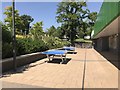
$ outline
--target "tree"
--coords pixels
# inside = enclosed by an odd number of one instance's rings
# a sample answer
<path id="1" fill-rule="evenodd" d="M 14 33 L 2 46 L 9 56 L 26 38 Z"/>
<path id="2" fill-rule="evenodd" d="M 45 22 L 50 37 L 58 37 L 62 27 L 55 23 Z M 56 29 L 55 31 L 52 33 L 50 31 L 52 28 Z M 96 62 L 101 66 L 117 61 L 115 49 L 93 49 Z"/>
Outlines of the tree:
<path id="1" fill-rule="evenodd" d="M 90 37 L 91 40 L 91 35 L 93 28 L 94 25 L 97 18 L 97 12 L 93 12 L 91 13 L 90 13 L 88 17 L 89 19 L 89 24 L 88 22 L 89 29 L 88 34 Z"/>
<path id="2" fill-rule="evenodd" d="M 33 37 L 33 38 L 37 39 L 41 39 L 43 34 L 44 34 L 43 27 L 43 22 L 41 21 L 42 22 L 38 22 L 34 24 L 33 25 L 30 31 L 30 33 Z"/>
<path id="3" fill-rule="evenodd" d="M 28 34 L 29 32 L 30 23 L 34 20 L 31 16 L 27 15 L 21 15 L 20 17 L 19 12 L 18 10 L 15 10 L 15 25 L 16 33 L 18 34 Z M 7 16 L 6 17 L 4 20 L 9 28 L 9 30 L 12 30 L 12 19 L 13 21 L 12 16 L 12 6 L 9 6 L 4 9 L 7 10 L 3 13 Z M 25 33 L 25 32 L 26 32 L 27 33 Z"/>
<path id="4" fill-rule="evenodd" d="M 81 31 L 85 34 L 83 36 L 87 35 L 86 34 L 86 30 L 88 26 L 88 25 L 85 21 L 84 23 L 85 19 L 89 19 L 93 20 L 93 14 L 91 14 L 89 10 L 86 8 L 85 7 L 87 6 L 86 2 L 78 2 L 75 0 L 73 1 L 75 2 L 62 2 L 58 4 L 57 15 L 57 21 L 58 23 L 62 23 L 62 27 L 63 27 L 65 28 L 66 36 L 68 36 L 72 44 L 74 44 L 74 40 L 78 37 L 76 37 L 77 35 L 77 33 L 79 30 L 83 30 Z"/>
<path id="5" fill-rule="evenodd" d="M 9 30 L 12 30 L 12 19 L 13 21 L 12 16 L 12 6 L 9 6 L 4 9 L 7 10 L 3 13 L 7 16 L 6 17 L 4 20 L 9 28 Z M 15 24 L 16 32 L 19 33 L 20 33 L 21 27 L 20 23 L 21 25 L 21 21 L 18 10 L 15 10 L 15 19 L 16 23 Z"/>
<path id="6" fill-rule="evenodd" d="M 81 25 L 83 23 L 83 19 L 87 17 L 86 15 L 88 14 L 89 10 L 85 9 L 87 10 L 84 10 L 83 7 L 86 7 L 86 2 L 78 2 L 74 1 L 76 2 L 63 2 L 59 3 L 57 11 L 58 17 L 57 15 L 57 20 L 60 24 L 61 23 L 67 27 L 66 30 L 67 28 L 68 34 L 67 32 L 68 35 L 67 36 L 71 39 L 71 43 L 74 43 L 74 39 L 75 41 L 77 30 L 76 32 L 77 27 Z"/>
<path id="7" fill-rule="evenodd" d="M 22 34 L 25 34 L 23 35 L 28 34 L 29 34 L 30 23 L 33 22 L 34 19 L 30 16 L 28 15 L 21 15 L 20 18 L 21 18 L 22 26 L 21 31 L 22 29 Z"/>
<path id="8" fill-rule="evenodd" d="M 50 36 L 56 37 L 57 35 L 57 30 L 53 25 L 48 29 L 47 34 Z"/>
<path id="9" fill-rule="evenodd" d="M 64 30 L 66 29 L 62 28 L 62 25 L 61 27 L 57 27 L 57 37 L 61 39 L 63 39 L 65 34 L 65 31 Z"/>

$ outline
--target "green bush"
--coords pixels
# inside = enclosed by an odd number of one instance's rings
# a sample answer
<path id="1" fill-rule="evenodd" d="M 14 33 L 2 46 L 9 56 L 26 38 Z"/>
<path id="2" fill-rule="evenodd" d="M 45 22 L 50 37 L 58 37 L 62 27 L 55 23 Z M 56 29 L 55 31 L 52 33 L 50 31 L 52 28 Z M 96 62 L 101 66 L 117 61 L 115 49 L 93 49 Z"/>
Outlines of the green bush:
<path id="1" fill-rule="evenodd" d="M 35 40 L 37 39 L 33 40 L 33 39 L 29 37 L 30 38 L 17 38 L 16 40 L 16 44 L 17 48 L 16 46 L 17 54 L 17 56 L 25 54 L 27 54 L 31 53 L 44 51 L 49 49 L 60 48 L 64 46 L 70 45 L 71 44 L 67 41 L 64 41 L 58 38 L 50 37 L 46 39 L 46 41 L 41 40 L 43 39 Z M 10 57 L 14 56 L 13 55 L 12 49 L 13 50 L 12 42 L 10 43 L 3 43 L 2 49 L 3 51 L 2 57 L 5 58 Z"/>
<path id="2" fill-rule="evenodd" d="M 64 41 L 58 38 L 59 37 L 54 37 L 50 36 L 49 37 L 45 37 L 44 40 L 45 43 L 48 49 L 61 48 L 61 47 L 70 45 L 70 42 L 66 41 Z"/>
<path id="3" fill-rule="evenodd" d="M 71 44 L 67 41 L 64 41 L 58 38 L 59 37 L 55 37 L 49 36 L 51 37 L 45 36 L 44 35 L 43 39 L 32 39 L 31 37 L 21 38 L 17 38 L 16 41 L 16 46 L 17 56 L 25 54 L 27 54 L 31 53 L 44 51 L 50 49 L 60 48 L 64 46 L 70 45 Z M 12 37 L 10 32 L 5 30 L 3 32 L 3 36 L 2 51 L 2 58 L 6 58 L 14 56 L 13 55 L 13 51 L 12 53 L 13 48 L 12 43 Z"/>
<path id="4" fill-rule="evenodd" d="M 64 41 L 62 42 L 63 46 L 70 46 L 72 44 L 68 41 Z"/>
<path id="5" fill-rule="evenodd" d="M 21 55 L 27 53 L 26 51 L 26 47 L 25 46 L 26 41 L 23 37 L 23 39 L 19 38 L 17 38 L 16 42 L 17 50 L 16 48 L 17 52 L 17 55 Z"/>
<path id="6" fill-rule="evenodd" d="M 43 51 L 48 49 L 45 44 L 42 40 L 34 40 L 31 38 L 18 38 L 17 41 L 17 55 L 19 55 L 29 53 L 38 52 Z"/>
<path id="7" fill-rule="evenodd" d="M 38 52 L 47 50 L 48 48 L 42 40 L 36 40 L 32 41 L 33 45 L 32 43 L 33 50 L 32 48 L 32 52 Z"/>
<path id="8" fill-rule="evenodd" d="M 12 49 L 13 51 L 12 42 L 12 34 L 8 29 L 6 25 L 2 25 L 2 58 L 8 58 L 13 56 Z"/>
<path id="9" fill-rule="evenodd" d="M 12 43 L 3 43 L 2 46 L 2 58 L 8 58 L 13 56 L 13 52 L 12 49 L 13 51 Z"/>
<path id="10" fill-rule="evenodd" d="M 8 43 L 12 42 L 12 34 L 8 29 L 6 25 L 2 25 L 2 42 L 4 43 Z"/>

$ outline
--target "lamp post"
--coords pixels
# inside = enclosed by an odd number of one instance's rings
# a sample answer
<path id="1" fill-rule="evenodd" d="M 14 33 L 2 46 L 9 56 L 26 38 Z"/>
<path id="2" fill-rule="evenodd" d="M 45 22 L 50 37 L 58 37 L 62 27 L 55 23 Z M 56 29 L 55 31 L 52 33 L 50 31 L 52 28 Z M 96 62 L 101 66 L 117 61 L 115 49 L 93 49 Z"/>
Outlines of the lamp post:
<path id="1" fill-rule="evenodd" d="M 13 62 L 15 72 L 16 70 L 16 65 L 17 67 L 16 62 L 16 38 L 15 25 L 15 2 L 16 1 L 12 0 L 12 16 L 13 28 Z"/>

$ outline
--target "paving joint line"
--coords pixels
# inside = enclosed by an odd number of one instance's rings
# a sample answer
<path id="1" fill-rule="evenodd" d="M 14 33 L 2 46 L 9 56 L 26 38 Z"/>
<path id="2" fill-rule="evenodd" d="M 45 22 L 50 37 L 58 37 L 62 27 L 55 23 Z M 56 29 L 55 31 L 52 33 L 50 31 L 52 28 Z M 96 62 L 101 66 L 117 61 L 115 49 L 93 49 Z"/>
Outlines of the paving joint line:
<path id="1" fill-rule="evenodd" d="M 85 77 L 86 65 L 86 48 L 85 51 L 85 58 L 84 62 L 83 75 L 82 86 L 82 90 L 84 90 L 84 85 Z"/>

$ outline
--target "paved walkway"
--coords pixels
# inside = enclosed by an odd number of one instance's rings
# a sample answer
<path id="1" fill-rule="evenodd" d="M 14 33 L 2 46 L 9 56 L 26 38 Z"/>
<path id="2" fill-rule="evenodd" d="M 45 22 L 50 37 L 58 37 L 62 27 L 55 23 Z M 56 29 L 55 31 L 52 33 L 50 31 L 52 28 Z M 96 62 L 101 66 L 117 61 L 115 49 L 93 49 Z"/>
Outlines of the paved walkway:
<path id="1" fill-rule="evenodd" d="M 8 74 L 0 79 L 1 80 L 3 81 L 3 87 L 16 87 L 10 84 L 9 83 L 13 83 L 20 84 L 22 88 L 23 85 L 27 87 L 31 85 L 31 87 L 38 87 L 57 88 L 118 88 L 118 69 L 103 57 L 96 51 L 93 49 L 84 49 L 76 48 L 76 50 L 77 54 L 68 54 L 67 57 L 68 58 L 72 60 L 68 60 L 68 62 L 64 64 L 52 63 L 45 63 L 45 61 L 49 59 L 46 58 L 44 59 L 31 64 L 29 66 L 26 70 L 22 70 L 26 68 L 25 67 L 21 67 L 18 71 L 20 72 L 12 74 L 11 73 L 12 72 L 7 72 L 10 74 Z M 8 83 L 6 83 L 7 81 Z M 9 85 L 6 85 L 7 84 Z"/>

